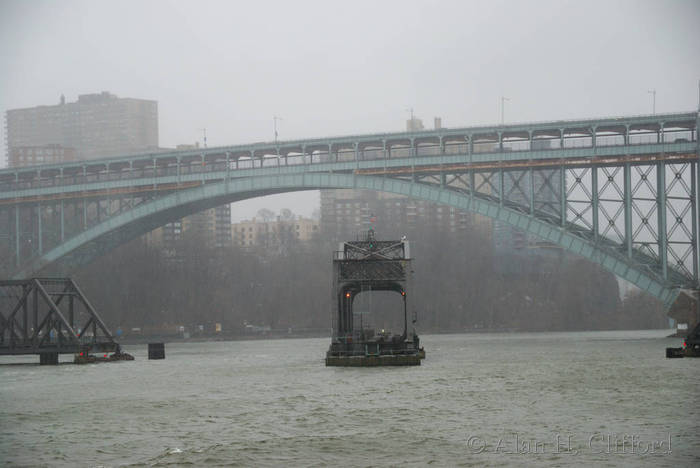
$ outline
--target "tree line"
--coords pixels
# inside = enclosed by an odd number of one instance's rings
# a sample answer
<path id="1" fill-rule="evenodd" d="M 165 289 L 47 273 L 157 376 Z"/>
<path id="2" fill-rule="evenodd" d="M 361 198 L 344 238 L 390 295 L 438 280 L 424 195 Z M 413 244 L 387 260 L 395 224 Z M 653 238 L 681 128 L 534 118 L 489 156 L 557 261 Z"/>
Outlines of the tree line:
<path id="1" fill-rule="evenodd" d="M 141 238 L 119 247 L 84 267 L 74 275 L 111 328 L 130 329 L 134 327 L 171 331 L 182 324 L 190 329 L 200 324 L 211 330 L 214 323 L 222 324 L 224 331 L 235 334 L 244 332 L 246 323 L 269 327 L 274 330 L 305 330 L 320 334 L 330 330 L 333 302 L 331 297 L 332 254 L 340 240 L 354 240 L 356 232 L 341 233 L 341 239 L 320 232 L 311 242 L 299 242 L 292 235 L 281 240 L 285 248 L 242 247 L 210 248 L 196 236 L 185 233 L 175 246 L 175 257 Z M 661 304 L 640 292 L 620 300 L 617 279 L 598 265 L 565 253 L 547 257 L 529 256 L 524 261 L 537 263 L 528 266 L 526 274 L 504 274 L 496 269 L 493 243 L 487 233 L 477 228 L 452 232 L 439 225 L 400 226 L 395 223 L 382 225 L 381 213 L 376 227 L 378 238 L 399 238 L 405 234 L 410 240 L 414 274 L 410 294 L 410 314 L 417 314 L 419 330 L 423 332 L 501 330 L 582 330 L 660 328 L 668 326 Z M 382 307 L 382 300 L 378 299 L 374 307 Z"/>

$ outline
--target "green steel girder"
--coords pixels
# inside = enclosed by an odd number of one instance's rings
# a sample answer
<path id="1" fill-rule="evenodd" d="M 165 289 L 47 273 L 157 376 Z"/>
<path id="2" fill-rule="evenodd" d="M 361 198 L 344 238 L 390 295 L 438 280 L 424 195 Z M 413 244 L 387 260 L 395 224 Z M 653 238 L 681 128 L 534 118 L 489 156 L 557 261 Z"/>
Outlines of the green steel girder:
<path id="1" fill-rule="evenodd" d="M 679 287 L 688 287 L 688 284 L 675 284 L 666 280 L 643 264 L 639 264 L 616 249 L 614 245 L 602 242 L 595 242 L 583 236 L 571 225 L 560 226 L 532 215 L 501 206 L 499 202 L 476 195 L 472 196 L 445 188 L 384 177 L 347 174 L 315 173 L 283 174 L 234 179 L 200 186 L 168 195 L 140 205 L 91 227 L 46 252 L 29 266 L 16 274 L 15 278 L 22 278 L 68 255 L 98 244 L 115 232 L 129 231 L 128 237 L 134 237 L 147 232 L 170 218 L 174 219 L 192 213 L 228 202 L 274 193 L 331 188 L 354 188 L 395 193 L 471 211 L 511 225 L 558 245 L 569 251 L 582 256 L 600 265 L 658 298 L 668 307 L 676 299 Z M 110 248 L 126 239 L 122 238 L 101 246 Z"/>
<path id="2" fill-rule="evenodd" d="M 668 303 L 668 293 L 680 286 L 698 288 L 700 268 L 698 221 L 700 171 L 699 112 L 434 130 L 410 133 L 391 133 L 254 144 L 130 156 L 57 165 L 0 170 L 0 209 L 9 225 L 0 234 L 21 265 L 26 253 L 41 255 L 25 272 L 65 258 L 87 259 L 167 222 L 211 206 L 264 194 L 320 188 L 368 188 L 399 193 L 474 211 L 516 226 L 590 258 Z M 99 198 L 85 198 L 85 191 L 117 191 L 126 187 L 155 188 L 167 183 L 180 186 L 175 194 L 152 193 L 161 197 L 134 207 L 128 200 L 129 210 L 113 210 Z M 633 177 L 651 175 L 651 165 L 656 166 L 655 208 L 649 206 Z M 645 156 L 682 154 L 685 162 L 643 160 Z M 692 132 L 690 137 L 666 144 L 664 131 Z M 537 138 L 549 138 L 561 145 L 557 148 L 540 150 L 533 144 Z M 392 177 L 351 175 L 357 171 L 397 171 Z M 157 174 L 152 169 L 166 163 L 175 164 L 168 175 Z M 512 141 L 530 141 L 525 150 L 503 148 Z M 654 144 L 634 135 L 635 130 L 659 136 Z M 481 143 L 496 144 L 500 151 L 478 152 Z M 451 172 L 442 167 L 459 164 L 479 167 Z M 64 203 L 72 208 L 72 224 L 64 220 Z M 251 168 L 239 167 L 240 158 L 252 158 Z M 605 145 L 605 138 L 610 135 L 624 144 Z M 180 185 L 197 182 L 205 185 L 183 190 Z M 588 185 L 579 183 L 579 176 L 588 173 Z M 441 166 L 439 175 L 422 168 Z M 30 197 L 48 198 L 38 206 Z M 60 230 L 55 221 L 53 213 L 60 213 Z M 380 180 L 382 187 L 362 187 Z M 681 182 L 666 180 L 668 175 L 678 176 Z M 689 170 L 675 168 L 674 164 L 687 164 Z M 520 169 L 503 169 L 510 162 Z M 379 151 L 371 158 L 366 149 Z M 57 179 L 64 174 L 77 179 Z M 18 182 L 33 187 L 19 189 Z M 570 147 L 583 141 L 585 147 Z M 51 197 L 61 197 L 59 206 Z M 656 232 L 646 226 L 651 220 Z M 59 180 L 65 185 L 52 185 Z"/>
<path id="3" fill-rule="evenodd" d="M 585 135 L 595 139 L 596 132 L 612 132 L 623 136 L 627 144 L 630 129 L 642 129 L 650 131 L 674 127 L 692 129 L 697 127 L 698 111 L 686 112 L 648 115 L 553 121 L 490 126 L 480 126 L 457 128 L 445 128 L 415 132 L 397 132 L 284 141 L 206 148 L 184 151 L 161 152 L 63 164 L 28 168 L 0 170 L 0 176 L 7 173 L 18 173 L 37 170 L 46 171 L 97 166 L 129 165 L 146 161 L 158 161 L 201 157 L 204 161 L 207 156 L 226 154 L 226 159 L 242 157 L 258 157 L 262 155 L 285 155 L 290 153 L 320 150 L 331 154 L 341 149 L 352 151 L 358 156 L 366 146 L 384 150 L 392 146 L 409 144 L 413 148 L 420 142 L 431 142 L 442 150 L 445 141 L 455 141 L 468 142 L 469 154 L 473 153 L 473 140 L 493 139 L 496 135 L 495 143 L 509 138 L 522 139 L 525 134 L 531 139 L 536 136 L 560 137 L 561 141 L 571 136 Z M 560 152 L 560 157 L 575 157 L 577 149 L 570 149 Z M 633 145 L 624 144 L 616 150 L 623 154 Z M 594 154 L 603 147 L 599 145 L 591 145 L 590 152 Z M 537 151 L 530 151 L 534 158 L 548 157 L 544 154 L 536 156 Z M 604 148 L 607 153 L 615 150 Z"/>
<path id="4" fill-rule="evenodd" d="M 696 153 L 698 145 L 695 141 L 665 144 L 645 144 L 629 146 L 614 146 L 602 148 L 572 148 L 515 152 L 497 152 L 466 154 L 422 156 L 340 162 L 316 162 L 312 164 L 300 164 L 251 168 L 245 168 L 216 171 L 209 171 L 153 177 L 128 177 L 128 172 L 121 173 L 124 178 L 109 181 L 109 175 L 103 175 L 107 180 L 66 185 L 47 186 L 18 190 L 0 190 L 0 200 L 26 197 L 56 195 L 86 191 L 125 188 L 135 186 L 152 186 L 156 184 L 172 184 L 233 178 L 252 177 L 284 173 L 288 174 L 312 172 L 342 172 L 360 169 L 389 169 L 403 167 L 419 168 L 423 166 L 490 163 L 505 161 L 550 161 L 553 166 L 557 166 L 560 160 L 581 159 L 581 165 L 590 165 L 589 158 L 619 157 L 668 153 Z M 6 170 L 0 170 L 0 174 L 20 172 L 28 169 Z M 46 172 L 50 166 L 40 168 Z M 104 164 L 111 164 L 108 160 Z"/>

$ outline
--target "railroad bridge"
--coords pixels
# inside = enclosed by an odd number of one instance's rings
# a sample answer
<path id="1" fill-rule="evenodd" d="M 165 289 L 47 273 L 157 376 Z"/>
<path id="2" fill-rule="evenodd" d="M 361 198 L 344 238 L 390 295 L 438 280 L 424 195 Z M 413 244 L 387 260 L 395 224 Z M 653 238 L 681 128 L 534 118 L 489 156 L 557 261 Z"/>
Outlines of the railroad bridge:
<path id="1" fill-rule="evenodd" d="M 698 188 L 700 149 L 698 141 L 699 112 L 693 112 L 482 126 L 259 143 L 181 151 L 167 151 L 53 165 L 2 169 L 0 175 L 0 275 L 21 280 L 46 270 L 67 271 L 161 225 L 213 206 L 271 194 L 316 189 L 351 188 L 390 192 L 471 211 L 514 226 L 593 261 L 671 306 L 681 296 L 685 302 L 700 288 Z"/>

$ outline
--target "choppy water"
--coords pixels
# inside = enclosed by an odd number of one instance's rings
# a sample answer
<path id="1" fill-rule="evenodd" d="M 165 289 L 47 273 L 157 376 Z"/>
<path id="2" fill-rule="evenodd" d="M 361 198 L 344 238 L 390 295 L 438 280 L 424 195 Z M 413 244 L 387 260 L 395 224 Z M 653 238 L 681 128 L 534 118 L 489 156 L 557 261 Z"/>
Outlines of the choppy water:
<path id="1" fill-rule="evenodd" d="M 79 366 L 16 365 L 16 358 L 0 358 L 0 465 L 122 466 L 219 465 L 257 466 L 312 465 L 505 466 L 700 466 L 700 359 L 664 359 L 664 347 L 679 345 L 679 339 L 664 339 L 665 331 L 632 331 L 495 335 L 447 335 L 422 337 L 428 356 L 421 367 L 391 368 L 325 368 L 322 359 L 330 340 L 320 339 L 168 344 L 164 361 L 147 361 L 145 345 L 125 348 L 138 359 L 133 362 Z"/>

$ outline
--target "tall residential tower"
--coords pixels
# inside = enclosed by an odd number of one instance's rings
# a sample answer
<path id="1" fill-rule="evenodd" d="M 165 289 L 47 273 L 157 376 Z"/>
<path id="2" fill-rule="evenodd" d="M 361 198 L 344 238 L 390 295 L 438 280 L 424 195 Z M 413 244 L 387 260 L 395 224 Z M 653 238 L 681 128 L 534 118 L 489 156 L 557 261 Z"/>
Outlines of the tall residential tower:
<path id="1" fill-rule="evenodd" d="M 156 101 L 130 98 L 120 98 L 106 91 L 98 94 L 79 95 L 76 102 L 66 102 L 62 95 L 58 105 L 45 105 L 29 108 L 8 110 L 5 117 L 6 121 L 7 155 L 9 165 L 27 165 L 27 159 L 21 162 L 14 155 L 37 154 L 32 148 L 47 147 L 58 147 L 67 149 L 66 153 L 80 160 L 91 159 L 154 150 L 158 149 L 158 107 Z M 32 158 L 29 163 L 46 163 Z M 50 162 L 63 162 L 53 158 Z"/>

